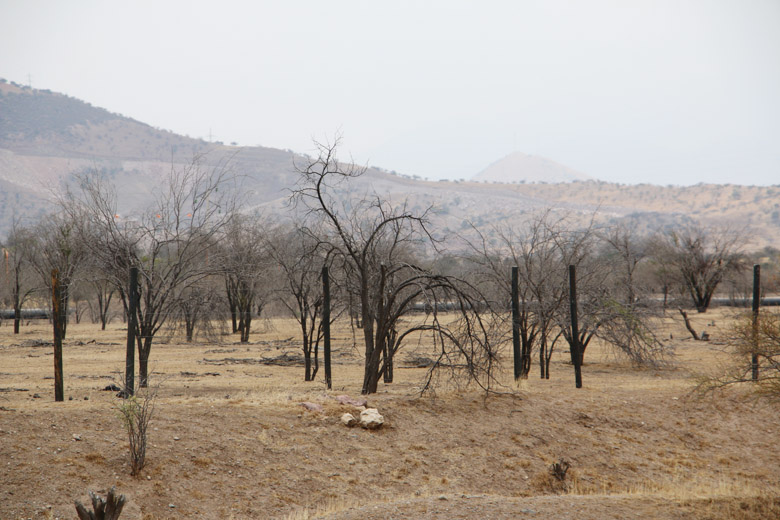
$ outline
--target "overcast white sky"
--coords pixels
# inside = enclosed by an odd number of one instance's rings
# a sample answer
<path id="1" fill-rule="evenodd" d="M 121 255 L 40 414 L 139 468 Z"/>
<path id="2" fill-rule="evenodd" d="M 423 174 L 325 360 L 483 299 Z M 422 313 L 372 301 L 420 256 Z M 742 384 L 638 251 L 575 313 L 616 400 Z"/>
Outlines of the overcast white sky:
<path id="1" fill-rule="evenodd" d="M 594 177 L 616 182 L 780 184 L 780 0 L 624 1 L 321 1 L 251 2 L 207 1 L 80 1 L 0 0 L 0 78 L 55 90 L 177 133 L 229 142 L 310 151 L 312 138 L 343 133 L 345 155 L 350 153 L 357 161 L 430 178 L 467 178 L 513 150 L 544 156 Z"/>

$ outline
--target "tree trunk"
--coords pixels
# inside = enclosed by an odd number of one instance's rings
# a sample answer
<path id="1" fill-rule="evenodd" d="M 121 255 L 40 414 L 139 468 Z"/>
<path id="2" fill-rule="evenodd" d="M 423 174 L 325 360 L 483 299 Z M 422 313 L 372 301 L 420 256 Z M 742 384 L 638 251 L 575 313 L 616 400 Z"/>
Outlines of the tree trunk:
<path id="1" fill-rule="evenodd" d="M 304 350 L 305 373 L 305 381 L 307 382 L 312 381 L 312 377 L 311 370 L 312 370 L 311 363 L 311 354 L 309 350 Z"/>
<path id="2" fill-rule="evenodd" d="M 190 316 L 185 317 L 185 323 L 186 343 L 193 343 L 193 336 L 194 334 L 195 320 Z"/>
<path id="3" fill-rule="evenodd" d="M 148 387 L 148 360 L 152 344 L 152 336 L 145 336 L 143 339 L 143 348 L 139 348 L 139 387 L 144 388 Z"/>
<path id="4" fill-rule="evenodd" d="M 362 321 L 365 345 L 364 380 L 362 390 L 362 394 L 366 394 L 375 393 L 377 389 L 378 367 L 374 365 L 372 360 L 375 354 L 374 333 L 374 322 L 370 314 L 370 304 L 368 296 L 368 282 L 363 280 L 361 290 L 361 307 Z"/>
<path id="5" fill-rule="evenodd" d="M 16 298 L 14 304 L 14 334 L 19 334 L 20 330 L 21 314 L 21 308 L 18 301 L 18 298 Z"/>
<path id="6" fill-rule="evenodd" d="M 695 341 L 696 340 L 700 340 L 700 338 L 691 324 L 687 314 L 684 310 L 680 309 L 678 309 L 684 320 L 685 325 L 687 329 L 692 335 Z"/>
<path id="7" fill-rule="evenodd" d="M 299 323 L 301 327 L 302 335 L 302 341 L 303 343 L 302 348 L 304 356 L 305 368 L 305 381 L 312 381 L 311 366 L 311 343 L 308 328 L 307 311 L 303 305 L 299 305 L 299 313 L 300 318 Z"/>
<path id="8" fill-rule="evenodd" d="M 390 351 L 390 347 L 386 343 L 383 347 L 383 358 L 384 360 L 382 374 L 383 372 L 383 382 L 387 384 L 388 383 L 392 383 L 392 356 L 389 351 Z"/>
<path id="9" fill-rule="evenodd" d="M 384 350 L 383 354 L 384 358 L 383 377 L 384 383 L 392 383 L 394 376 L 393 372 L 394 366 L 394 354 L 396 346 L 397 332 L 395 328 L 391 328 L 390 332 L 389 332 L 385 341 Z"/>
<path id="10" fill-rule="evenodd" d="M 524 327 L 521 336 L 521 379 L 527 379 L 531 368 L 531 350 L 533 343 L 533 336 L 530 337 Z"/>
<path id="11" fill-rule="evenodd" d="M 243 312 L 241 321 L 243 325 L 240 330 L 241 334 L 240 341 L 242 343 L 248 343 L 249 339 L 252 318 L 251 309 Z"/>
<path id="12" fill-rule="evenodd" d="M 383 354 L 385 351 L 386 340 L 381 336 L 377 338 L 373 338 L 376 342 L 370 355 L 366 359 L 366 367 L 364 377 L 364 382 L 362 392 L 364 394 L 371 394 L 377 392 L 379 377 L 384 371 L 379 369 L 382 369 Z"/>
<path id="13" fill-rule="evenodd" d="M 106 325 L 108 320 L 108 314 L 111 300 L 113 295 L 113 291 L 110 291 L 104 298 L 101 291 L 98 294 L 98 306 L 99 318 L 101 325 L 101 330 L 105 330 Z"/>
<path id="14" fill-rule="evenodd" d="M 225 280 L 226 290 L 226 294 L 231 318 L 232 326 L 232 333 L 236 334 L 235 333 L 239 331 L 238 314 L 238 305 L 236 299 L 237 296 L 230 280 L 226 278 Z"/>
<path id="15" fill-rule="evenodd" d="M 363 388 L 361 393 L 365 395 L 372 394 L 377 392 L 379 376 L 379 372 L 378 368 L 375 370 L 368 370 L 364 377 L 364 381 Z"/>

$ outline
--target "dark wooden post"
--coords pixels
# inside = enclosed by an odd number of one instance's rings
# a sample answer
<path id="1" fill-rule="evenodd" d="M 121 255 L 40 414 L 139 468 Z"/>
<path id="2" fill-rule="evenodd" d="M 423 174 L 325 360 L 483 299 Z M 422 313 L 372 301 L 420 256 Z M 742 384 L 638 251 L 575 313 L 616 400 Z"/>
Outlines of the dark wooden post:
<path id="1" fill-rule="evenodd" d="M 134 358 L 137 330 L 137 318 L 138 296 L 137 284 L 138 282 L 138 267 L 131 267 L 129 274 L 128 315 L 127 323 L 128 327 L 126 349 L 125 386 L 123 394 L 126 397 L 132 396 L 134 392 Z"/>
<path id="2" fill-rule="evenodd" d="M 331 351 L 330 322 L 330 301 L 329 278 L 328 270 L 327 266 L 323 266 L 322 271 L 323 295 L 323 303 L 322 320 L 324 340 L 324 350 L 323 354 L 326 385 L 328 389 L 332 389 L 331 370 L 331 361 L 330 357 Z"/>
<path id="3" fill-rule="evenodd" d="M 753 290 L 752 313 L 752 329 L 754 350 L 751 361 L 752 375 L 752 380 L 757 381 L 759 374 L 759 363 L 757 351 L 758 349 L 758 329 L 759 325 L 758 321 L 759 317 L 760 293 L 760 265 L 756 264 L 753 270 Z"/>
<path id="4" fill-rule="evenodd" d="M 54 269 L 51 274 L 52 290 L 52 315 L 54 342 L 54 373 L 55 395 L 55 401 L 64 401 L 63 367 L 62 350 L 62 321 L 63 317 L 61 295 L 58 270 Z"/>
<path id="5" fill-rule="evenodd" d="M 576 269 L 574 265 L 569 265 L 569 271 L 570 293 L 570 305 L 571 327 L 572 344 L 570 349 L 572 362 L 575 370 L 575 374 L 576 388 L 582 388 L 581 366 L 582 360 L 582 354 L 579 342 L 579 336 L 577 316 L 576 278 Z"/>
<path id="6" fill-rule="evenodd" d="M 512 333 L 513 345 L 514 371 L 514 379 L 517 381 L 522 376 L 522 365 L 520 339 L 519 322 L 519 308 L 518 267 L 514 266 L 511 270 L 512 277 L 511 286 Z"/>

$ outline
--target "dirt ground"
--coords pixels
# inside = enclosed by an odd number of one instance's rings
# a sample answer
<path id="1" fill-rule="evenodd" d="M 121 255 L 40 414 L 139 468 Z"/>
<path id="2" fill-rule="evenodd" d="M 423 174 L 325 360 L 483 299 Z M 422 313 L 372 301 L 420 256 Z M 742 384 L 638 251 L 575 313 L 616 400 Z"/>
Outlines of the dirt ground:
<path id="1" fill-rule="evenodd" d="M 403 361 L 427 353 L 419 346 L 399 354 L 394 383 L 367 397 L 369 406 L 378 408 L 387 423 L 376 432 L 343 426 L 338 417 L 356 409 L 333 398 L 342 394 L 360 398 L 362 360 L 348 328 L 336 328 L 332 390 L 326 390 L 321 372 L 314 383 L 303 382 L 303 366 L 264 364 L 262 360 L 299 356 L 296 328 L 291 320 L 268 320 L 246 345 L 226 334 L 217 342 L 180 343 L 178 338 L 152 346 L 152 384 L 159 387 L 148 443 L 147 464 L 138 477 L 130 476 L 127 438 L 117 413 L 115 392 L 103 391 L 124 367 L 125 330 L 119 321 L 102 331 L 92 324 L 70 324 L 64 350 L 65 402 L 54 402 L 51 328 L 45 321 L 25 324 L 15 337 L 8 321 L 0 326 L 0 518 L 75 518 L 74 500 L 88 501 L 87 490 L 105 493 L 112 485 L 129 499 L 122 519 L 170 519 L 327 518 L 332 520 L 410 518 L 451 519 L 483 518 L 674 519 L 780 518 L 780 406 L 755 397 L 744 387 L 701 399 L 690 394 L 699 374 L 715 371 L 726 358 L 722 341 L 733 310 L 716 309 L 693 318 L 698 330 L 708 329 L 712 341 L 695 342 L 671 314 L 658 331 L 678 352 L 670 367 L 661 370 L 635 369 L 600 344 L 589 346 L 583 371 L 584 388 L 576 390 L 567 351 L 560 348 L 554 359 L 551 380 L 539 380 L 536 370 L 517 386 L 510 382 L 511 359 L 504 359 L 505 394 L 487 397 L 475 389 L 440 389 L 434 397 L 419 397 L 419 386 L 426 369 L 406 367 Z M 563 459 L 571 465 L 563 483 L 550 476 L 550 464 Z M 308 411 L 301 402 L 321 403 L 324 412 Z"/>

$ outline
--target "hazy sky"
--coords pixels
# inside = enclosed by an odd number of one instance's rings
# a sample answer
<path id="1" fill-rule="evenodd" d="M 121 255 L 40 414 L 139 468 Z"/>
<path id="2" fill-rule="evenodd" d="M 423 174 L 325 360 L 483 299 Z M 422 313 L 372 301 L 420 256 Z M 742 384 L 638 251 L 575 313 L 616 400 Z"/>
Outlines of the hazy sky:
<path id="1" fill-rule="evenodd" d="M 360 162 L 432 178 L 467 178 L 513 150 L 544 156 L 599 179 L 619 182 L 780 184 L 780 0 L 569 1 L 296 1 L 278 2 L 180 1 L 76 1 L 0 0 L 0 77 L 58 91 L 161 128 L 214 140 L 310 151 L 312 137 L 323 138 L 339 130 L 344 136 L 344 152 Z"/>

